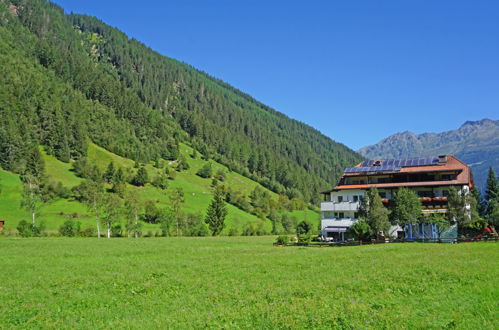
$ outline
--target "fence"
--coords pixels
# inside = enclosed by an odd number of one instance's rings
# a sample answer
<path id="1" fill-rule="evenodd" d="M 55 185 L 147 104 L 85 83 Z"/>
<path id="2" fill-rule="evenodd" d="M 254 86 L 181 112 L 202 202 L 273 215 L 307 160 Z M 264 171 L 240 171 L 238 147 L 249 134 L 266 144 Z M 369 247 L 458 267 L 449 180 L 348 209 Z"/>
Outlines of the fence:
<path id="1" fill-rule="evenodd" d="M 488 241 L 491 242 L 499 242 L 499 236 L 495 236 L 493 237 L 467 238 L 447 239 L 444 238 L 440 239 L 403 239 L 381 240 L 374 240 L 365 242 L 359 241 L 330 242 L 302 242 L 296 243 L 280 244 L 274 243 L 275 246 L 296 246 L 319 247 L 329 247 L 352 246 L 369 245 L 378 244 L 401 243 L 414 243 L 418 242 L 427 243 L 461 243 L 484 242 Z"/>

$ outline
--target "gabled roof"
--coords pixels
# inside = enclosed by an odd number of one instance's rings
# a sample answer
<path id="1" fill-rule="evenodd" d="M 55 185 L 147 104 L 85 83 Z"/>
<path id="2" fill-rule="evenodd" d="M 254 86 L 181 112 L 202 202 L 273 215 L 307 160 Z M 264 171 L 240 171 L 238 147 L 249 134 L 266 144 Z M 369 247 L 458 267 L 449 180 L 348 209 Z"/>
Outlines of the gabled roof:
<path id="1" fill-rule="evenodd" d="M 342 177 L 354 177 L 365 178 L 373 176 L 385 175 L 393 175 L 405 173 L 409 173 L 414 174 L 418 173 L 445 172 L 457 173 L 456 180 L 438 181 L 411 182 L 389 183 L 381 183 L 338 185 L 330 191 L 349 189 L 367 189 L 371 187 L 384 188 L 412 187 L 421 186 L 463 185 L 473 186 L 473 180 L 471 171 L 468 165 L 451 155 L 446 155 L 437 157 L 427 157 L 431 160 L 426 162 L 418 162 L 425 165 L 408 166 L 401 160 L 385 160 L 379 161 L 363 162 L 358 164 L 353 168 L 363 168 L 370 164 L 373 170 L 364 170 L 361 172 L 345 172 Z M 399 161 L 398 164 L 403 164 L 395 169 L 391 168 L 384 170 L 380 167 L 376 169 L 377 164 L 393 164 L 395 161 Z M 435 162 L 435 159 L 440 160 Z"/>

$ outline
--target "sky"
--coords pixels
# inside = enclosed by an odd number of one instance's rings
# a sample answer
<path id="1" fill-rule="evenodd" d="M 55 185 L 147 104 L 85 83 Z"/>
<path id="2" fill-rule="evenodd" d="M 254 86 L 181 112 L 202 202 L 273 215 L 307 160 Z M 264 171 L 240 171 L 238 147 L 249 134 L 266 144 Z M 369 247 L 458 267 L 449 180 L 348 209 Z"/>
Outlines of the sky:
<path id="1" fill-rule="evenodd" d="M 392 0 L 321 1 L 265 0 L 197 0 L 139 1 L 55 0 L 68 12 L 82 13 L 97 17 L 162 54 L 187 63 L 228 83 L 290 117 L 311 125 L 326 135 L 354 149 L 373 144 L 394 133 L 408 130 L 416 133 L 445 131 L 457 128 L 466 121 L 487 118 L 499 120 L 499 1 L 461 0 L 444 1 Z"/>

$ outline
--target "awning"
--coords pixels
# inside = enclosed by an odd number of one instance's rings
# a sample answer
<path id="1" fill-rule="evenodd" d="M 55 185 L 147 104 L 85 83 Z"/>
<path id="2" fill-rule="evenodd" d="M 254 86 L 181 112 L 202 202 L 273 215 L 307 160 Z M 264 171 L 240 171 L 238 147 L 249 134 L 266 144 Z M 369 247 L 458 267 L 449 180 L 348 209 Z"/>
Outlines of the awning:
<path id="1" fill-rule="evenodd" d="M 347 230 L 347 228 L 343 227 L 327 227 L 323 230 L 326 232 L 346 232 Z"/>

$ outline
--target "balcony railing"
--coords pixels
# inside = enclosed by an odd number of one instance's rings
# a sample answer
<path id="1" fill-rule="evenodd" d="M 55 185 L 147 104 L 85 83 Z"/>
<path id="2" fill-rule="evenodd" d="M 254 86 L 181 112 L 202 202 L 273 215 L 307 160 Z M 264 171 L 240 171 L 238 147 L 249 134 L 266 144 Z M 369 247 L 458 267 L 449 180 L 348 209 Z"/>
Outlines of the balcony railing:
<path id="1" fill-rule="evenodd" d="M 335 211 L 339 212 L 348 211 L 357 211 L 359 206 L 359 202 L 353 202 L 345 201 L 343 202 L 322 202 L 321 205 L 321 211 Z"/>

